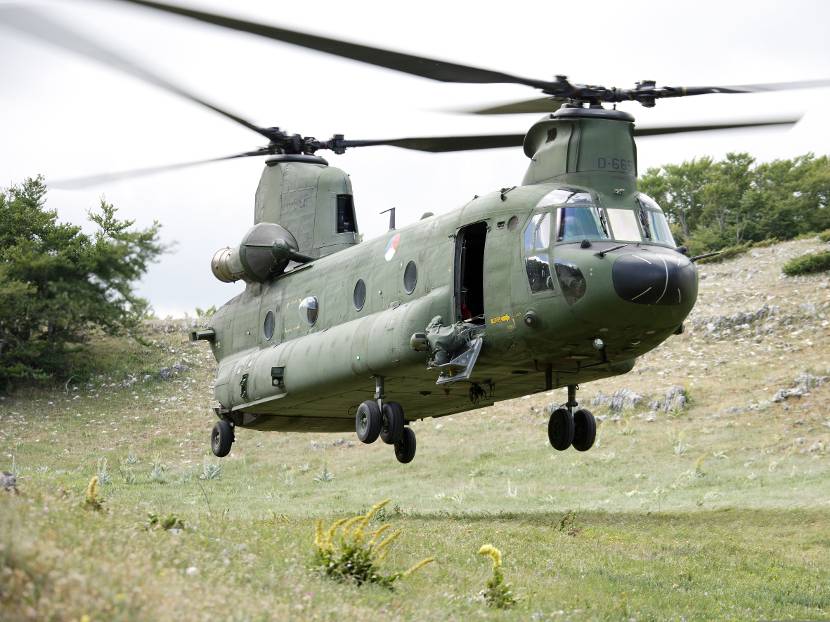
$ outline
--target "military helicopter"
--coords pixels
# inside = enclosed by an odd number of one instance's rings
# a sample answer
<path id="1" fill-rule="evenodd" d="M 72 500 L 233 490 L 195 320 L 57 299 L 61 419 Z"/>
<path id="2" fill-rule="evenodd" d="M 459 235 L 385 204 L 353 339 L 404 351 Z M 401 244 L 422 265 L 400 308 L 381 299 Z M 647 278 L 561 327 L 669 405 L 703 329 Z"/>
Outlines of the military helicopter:
<path id="1" fill-rule="evenodd" d="M 476 114 L 545 113 L 525 134 L 351 140 L 337 134 L 326 141 L 256 125 L 189 92 L 134 62 L 85 38 L 30 9 L 14 5 L 0 7 L 3 24 L 107 64 L 214 111 L 266 138 L 267 146 L 225 157 L 116 175 L 143 174 L 205 162 L 256 156 L 267 158 L 255 197 L 254 224 L 238 245 L 218 250 L 210 264 L 220 282 L 245 281 L 245 291 L 219 308 L 207 327 L 192 331 L 191 339 L 208 341 L 218 363 L 215 390 L 217 421 L 210 436 L 213 453 L 221 458 L 230 452 L 237 427 L 268 431 L 355 432 L 360 441 L 390 443 L 399 462 L 410 463 L 417 449 L 411 421 L 457 413 L 528 394 L 567 386 L 567 401 L 549 415 L 548 438 L 554 449 L 586 451 L 595 444 L 596 418 L 577 404 L 578 385 L 631 371 L 637 358 L 680 331 L 697 298 L 696 258 L 676 245 L 662 208 L 637 189 L 636 136 L 793 124 L 796 118 L 635 129 L 633 116 L 615 108 L 618 102 L 633 101 L 652 108 L 658 99 L 721 93 L 747 93 L 828 86 L 830 80 L 730 86 L 670 87 L 643 80 L 629 90 L 571 83 L 565 76 L 538 80 L 376 48 L 182 7 L 143 0 L 123 0 L 144 7 L 430 79 L 447 82 L 521 84 L 541 91 L 544 97 L 473 110 Z M 460 208 L 397 229 L 392 211 L 388 233 L 371 241 L 360 241 L 350 178 L 317 154 L 378 145 L 441 152 L 521 146 L 530 163 L 521 184 L 478 196 Z M 76 185 L 99 183 L 110 175 L 75 180 Z"/>

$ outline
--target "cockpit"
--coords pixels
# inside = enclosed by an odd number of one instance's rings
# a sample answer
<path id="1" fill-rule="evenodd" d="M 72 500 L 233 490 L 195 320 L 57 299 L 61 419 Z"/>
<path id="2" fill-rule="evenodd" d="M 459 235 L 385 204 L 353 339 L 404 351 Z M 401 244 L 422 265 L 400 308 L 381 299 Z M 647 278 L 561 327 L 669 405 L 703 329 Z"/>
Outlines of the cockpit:
<path id="1" fill-rule="evenodd" d="M 539 201 L 537 208 L 547 208 L 551 211 L 533 216 L 533 222 L 527 229 L 540 232 L 553 225 L 554 238 L 550 242 L 555 243 L 607 240 L 625 242 L 643 242 L 675 247 L 675 242 L 664 214 L 656 202 L 645 194 L 639 193 L 635 196 L 633 208 L 600 207 L 589 192 L 565 189 L 554 189 Z M 549 219 L 553 222 L 542 222 Z"/>
<path id="2" fill-rule="evenodd" d="M 552 245 L 562 244 L 604 241 L 628 243 L 644 243 L 676 248 L 675 243 L 665 216 L 656 202 L 645 194 L 636 193 L 632 207 L 601 207 L 591 193 L 580 189 L 557 188 L 545 195 L 537 204 L 538 212 L 532 215 L 524 230 L 523 239 L 526 269 L 531 291 L 536 292 L 553 289 L 550 255 Z M 559 279 L 566 277 L 569 264 L 558 262 L 556 268 Z"/>

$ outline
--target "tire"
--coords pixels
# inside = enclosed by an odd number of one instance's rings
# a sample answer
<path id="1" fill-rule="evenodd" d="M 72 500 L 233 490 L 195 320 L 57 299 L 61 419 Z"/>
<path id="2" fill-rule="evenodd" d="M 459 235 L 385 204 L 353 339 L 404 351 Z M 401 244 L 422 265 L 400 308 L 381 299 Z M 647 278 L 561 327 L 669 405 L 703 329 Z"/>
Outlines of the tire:
<path id="1" fill-rule="evenodd" d="M 228 455 L 231 449 L 231 446 L 234 441 L 234 430 L 232 424 L 225 420 L 220 420 L 213 427 L 211 435 L 211 448 L 215 456 L 220 457 L 224 457 Z"/>
<path id="2" fill-rule="evenodd" d="M 355 419 L 355 426 L 357 435 L 361 442 L 368 444 L 372 443 L 378 438 L 381 428 L 381 413 L 378 405 L 375 401 L 367 400 L 360 404 L 356 412 Z"/>
<path id="3" fill-rule="evenodd" d="M 396 458 L 401 464 L 406 464 L 412 461 L 416 452 L 416 437 L 414 431 L 409 427 L 404 427 L 399 441 L 395 442 L 394 449 Z"/>
<path id="4" fill-rule="evenodd" d="M 585 409 L 579 409 L 574 414 L 574 436 L 572 446 L 578 451 L 588 451 L 594 444 L 596 436 L 596 421 L 592 413 Z"/>
<path id="5" fill-rule="evenodd" d="M 573 442 L 574 436 L 574 417 L 566 408 L 558 408 L 551 413 L 548 428 L 548 436 L 550 444 L 558 451 L 563 451 L 570 447 Z"/>
<path id="6" fill-rule="evenodd" d="M 380 437 L 383 442 L 387 444 L 393 444 L 402 438 L 404 427 L 404 411 L 400 404 L 393 402 L 388 402 L 383 405 L 382 411 Z"/>

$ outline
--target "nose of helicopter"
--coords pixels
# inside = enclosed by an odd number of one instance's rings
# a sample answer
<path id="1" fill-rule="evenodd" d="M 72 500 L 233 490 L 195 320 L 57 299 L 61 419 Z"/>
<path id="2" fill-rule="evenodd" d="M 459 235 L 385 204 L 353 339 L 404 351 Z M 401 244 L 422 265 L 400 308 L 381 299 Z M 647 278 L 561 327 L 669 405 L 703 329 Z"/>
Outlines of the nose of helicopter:
<path id="1" fill-rule="evenodd" d="M 618 257 L 614 262 L 612 270 L 612 282 L 617 295 L 624 300 L 637 304 L 656 305 L 681 305 L 692 300 L 696 294 L 697 280 L 694 264 L 687 258 L 679 254 L 629 253 Z"/>

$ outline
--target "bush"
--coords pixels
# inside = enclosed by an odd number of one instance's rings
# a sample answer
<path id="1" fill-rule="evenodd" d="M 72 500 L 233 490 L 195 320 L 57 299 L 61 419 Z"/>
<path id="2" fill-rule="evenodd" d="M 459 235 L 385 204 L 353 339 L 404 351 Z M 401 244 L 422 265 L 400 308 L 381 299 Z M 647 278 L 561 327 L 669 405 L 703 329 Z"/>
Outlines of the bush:
<path id="1" fill-rule="evenodd" d="M 793 259 L 787 262 L 783 268 L 783 272 L 788 276 L 792 276 L 817 273 L 819 272 L 830 271 L 830 251 L 823 251 L 825 252 L 807 254 Z"/>
<path id="2" fill-rule="evenodd" d="M 388 533 L 391 527 L 387 522 L 371 532 L 367 532 L 368 524 L 389 501 L 388 499 L 374 505 L 366 514 L 336 521 L 326 530 L 321 521 L 317 521 L 314 540 L 315 552 L 313 563 L 324 575 L 339 581 L 350 581 L 358 585 L 373 583 L 391 589 L 397 580 L 411 574 L 435 559 L 431 557 L 421 560 L 406 571 L 383 574 L 378 567 L 388 553 L 389 547 L 401 534 L 400 530 Z"/>
<path id="3" fill-rule="evenodd" d="M 830 242 L 830 229 L 829 229 L 819 233 L 818 236 L 819 240 L 823 242 Z"/>

